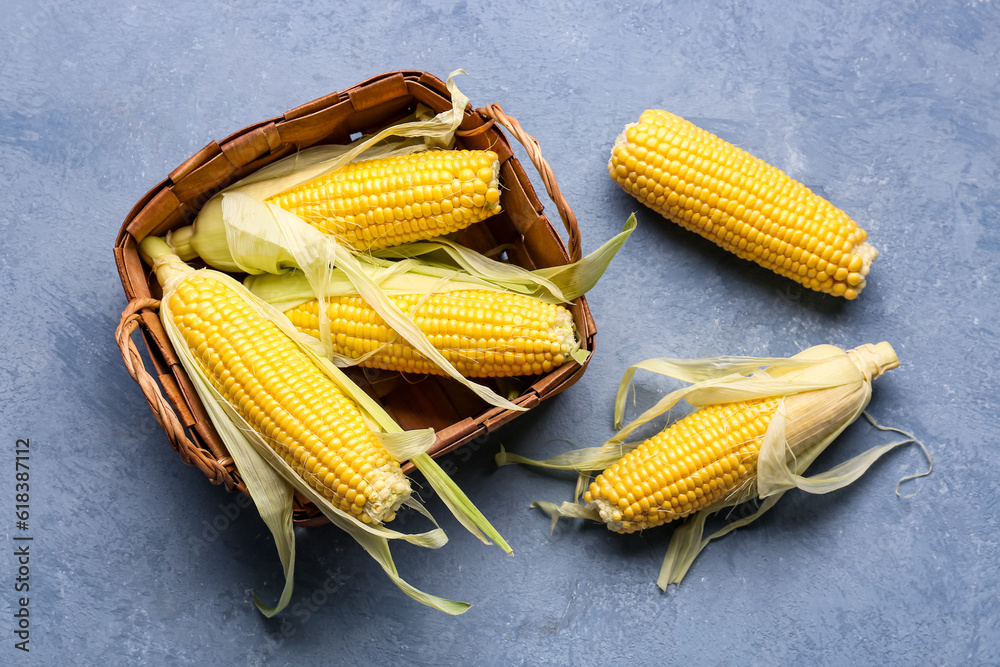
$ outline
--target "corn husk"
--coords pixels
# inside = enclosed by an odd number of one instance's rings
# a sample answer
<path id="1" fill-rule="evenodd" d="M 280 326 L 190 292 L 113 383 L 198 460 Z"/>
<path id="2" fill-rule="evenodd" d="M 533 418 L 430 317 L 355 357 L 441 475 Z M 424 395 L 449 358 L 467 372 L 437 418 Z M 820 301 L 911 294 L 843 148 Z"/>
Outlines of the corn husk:
<path id="1" fill-rule="evenodd" d="M 383 249 L 359 258 L 361 270 L 387 295 L 422 293 L 426 294 L 475 289 L 505 291 L 533 297 L 550 304 L 567 304 L 582 296 L 595 286 L 612 260 L 636 227 L 636 219 L 633 213 L 626 221 L 621 231 L 579 261 L 564 265 L 531 270 L 512 264 L 494 261 L 478 253 L 446 239 L 418 242 Z M 283 311 L 315 298 L 317 293 L 302 270 L 291 269 L 280 273 L 263 273 L 248 275 L 243 282 L 250 290 Z M 360 292 L 343 270 L 334 268 L 328 274 L 318 293 L 325 296 L 357 296 Z"/>
<path id="2" fill-rule="evenodd" d="M 366 524 L 335 506 L 305 482 L 242 417 L 215 388 L 194 357 L 176 326 L 170 312 L 169 300 L 176 288 L 193 270 L 170 253 L 166 245 L 154 237 L 143 240 L 141 248 L 156 270 L 164 288 L 159 314 L 174 349 L 188 373 L 219 434 L 233 458 L 262 517 L 274 536 L 285 575 L 285 586 L 277 604 L 268 607 L 255 596 L 255 601 L 264 615 L 273 616 L 287 605 L 291 597 L 294 566 L 294 536 L 292 532 L 292 497 L 295 489 L 314 503 L 333 524 L 348 532 L 379 564 L 394 583 L 408 595 L 422 603 L 450 614 L 463 613 L 470 605 L 425 593 L 413 587 L 400 577 L 391 556 L 387 540 L 400 539 L 425 548 L 438 548 L 448 541 L 440 527 L 418 534 L 408 534 L 388 529 L 384 525 Z M 211 270 L 200 270 L 201 275 L 226 284 L 256 310 L 259 315 L 272 320 L 343 391 L 359 405 L 369 425 L 390 454 L 400 461 L 411 460 L 461 524 L 487 545 L 492 540 L 510 554 L 511 548 L 465 495 L 426 453 L 435 440 L 433 429 L 404 432 L 377 403 L 310 346 L 311 338 L 298 332 L 281 312 L 256 297 L 230 276 Z M 433 520 L 429 513 L 415 500 L 409 499 L 406 504 Z"/>
<path id="3" fill-rule="evenodd" d="M 899 365 L 895 354 L 888 342 L 847 351 L 828 345 L 812 347 L 790 358 L 721 357 L 690 360 L 653 358 L 630 367 L 622 378 L 615 404 L 615 423 L 620 427 L 628 391 L 636 371 L 641 369 L 665 375 L 693 384 L 670 393 L 625 426 L 601 447 L 571 451 L 541 462 L 500 451 L 497 464 L 519 463 L 580 472 L 573 503 L 535 503 L 556 521 L 561 516 L 602 520 L 593 505 L 583 506 L 576 502 L 594 472 L 602 471 L 641 443 L 625 441 L 632 432 L 670 410 L 682 399 L 696 407 L 764 398 L 783 397 L 760 445 L 755 479 L 729 496 L 687 518 L 674 532 L 657 583 L 662 588 L 680 582 L 700 551 L 712 540 L 755 520 L 772 507 L 785 492 L 796 487 L 809 493 L 826 493 L 845 487 L 863 474 L 878 458 L 898 446 L 920 442 L 905 432 L 878 426 L 881 430 L 892 430 L 907 435 L 906 439 L 875 447 L 821 473 L 805 477 L 806 468 L 832 443 L 841 432 L 862 415 L 871 397 L 871 382 L 885 372 Z M 711 515 L 748 501 L 760 501 L 758 510 L 703 539 L 705 523 Z"/>

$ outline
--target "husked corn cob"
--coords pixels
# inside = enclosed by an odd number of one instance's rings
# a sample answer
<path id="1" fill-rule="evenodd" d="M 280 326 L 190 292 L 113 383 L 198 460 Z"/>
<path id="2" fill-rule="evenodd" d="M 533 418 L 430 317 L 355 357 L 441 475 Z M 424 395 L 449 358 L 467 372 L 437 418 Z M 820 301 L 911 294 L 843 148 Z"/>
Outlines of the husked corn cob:
<path id="1" fill-rule="evenodd" d="M 501 210 L 498 184 L 499 162 L 493 151 L 449 150 L 429 150 L 401 156 L 354 162 L 337 171 L 316 178 L 272 197 L 267 201 L 298 215 L 320 230 L 332 234 L 357 250 L 374 250 L 451 233 L 483 220 Z"/>
<path id="2" fill-rule="evenodd" d="M 840 386 L 789 395 L 705 406 L 671 425 L 655 436 L 645 441 L 594 479 L 582 499 L 593 506 L 610 529 L 620 533 L 630 533 L 685 517 L 756 485 L 758 455 L 767 430 L 782 402 L 786 421 L 783 437 L 791 456 L 796 456 L 850 422 L 867 403 L 871 391 L 860 384 Z M 898 359 L 888 342 L 859 347 L 846 353 L 868 383 L 898 365 Z"/>
<path id="3" fill-rule="evenodd" d="M 841 211 L 780 170 L 679 117 L 663 110 L 646 110 L 635 125 L 628 126 L 613 147 L 608 173 L 627 191 L 665 217 L 737 254 L 798 282 L 811 289 L 854 300 L 863 288 L 877 250 L 866 241 L 867 233 Z"/>
<path id="4" fill-rule="evenodd" d="M 389 298 L 405 313 L 412 313 L 415 324 L 460 373 L 468 377 L 498 377 L 546 373 L 566 362 L 572 351 L 579 347 L 571 314 L 562 306 L 546 303 L 527 296 L 487 290 L 470 290 L 441 293 L 397 295 Z M 437 365 L 430 362 L 386 325 L 383 319 L 358 296 L 329 297 L 328 309 L 334 352 L 355 359 L 375 350 L 374 354 L 362 362 L 363 366 L 414 373 L 444 374 Z M 284 312 L 298 330 L 319 338 L 319 301 L 314 299 Z"/>
<path id="5" fill-rule="evenodd" d="M 759 447 L 780 399 L 773 398 L 748 402 L 708 406 L 675 423 L 623 457 L 596 478 L 584 495 L 584 502 L 595 504 L 603 520 L 617 532 L 628 533 L 656 526 L 688 515 L 706 507 L 747 483 L 754 476 Z"/>
<path id="6" fill-rule="evenodd" d="M 353 400 L 346 396 L 275 324 L 261 316 L 240 296 L 220 281 L 192 272 L 180 282 L 168 303 L 172 318 L 213 386 L 306 482 L 338 507 L 365 522 L 392 520 L 395 510 L 410 496 L 410 486 L 398 463 L 377 440 Z"/>

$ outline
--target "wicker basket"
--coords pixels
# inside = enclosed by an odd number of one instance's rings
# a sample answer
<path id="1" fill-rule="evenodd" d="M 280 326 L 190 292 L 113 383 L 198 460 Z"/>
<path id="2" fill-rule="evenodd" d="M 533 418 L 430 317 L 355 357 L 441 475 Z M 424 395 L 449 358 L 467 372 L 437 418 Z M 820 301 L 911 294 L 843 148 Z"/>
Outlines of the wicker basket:
<path id="1" fill-rule="evenodd" d="M 263 166 L 297 151 L 321 143 L 347 143 L 353 134 L 375 131 L 409 114 L 419 102 L 439 112 L 452 107 L 445 84 L 434 76 L 419 71 L 396 71 L 377 76 L 344 91 L 309 102 L 278 117 L 249 126 L 218 142 L 214 141 L 180 165 L 136 204 L 122 225 L 113 251 L 128 303 L 115 334 L 128 372 L 139 384 L 154 415 L 183 461 L 198 468 L 214 483 L 246 492 L 235 466 L 195 392 L 158 319 L 160 288 L 149 268 L 140 261 L 137 244 L 142 238 L 189 224 L 203 204 L 219 190 Z M 457 134 L 460 147 L 495 150 L 501 163 L 503 213 L 460 232 L 458 241 L 481 252 L 508 243 L 507 260 L 530 269 L 559 265 L 580 258 L 580 236 L 576 220 L 558 189 L 553 173 L 539 151 L 538 143 L 496 105 L 473 110 L 469 105 Z M 489 406 L 464 387 L 448 379 L 435 376 L 404 377 L 400 374 L 349 368 L 350 377 L 377 399 L 395 420 L 406 429 L 433 427 L 438 435 L 430 454 L 437 457 L 506 423 L 521 413 Z M 506 128 L 523 145 L 540 175 L 569 235 L 569 253 L 547 218 L 532 186 L 498 124 Z M 527 409 L 573 385 L 584 373 L 586 364 L 571 362 L 545 375 L 525 380 L 530 384 L 514 402 Z M 581 296 L 571 308 L 585 350 L 593 350 L 596 329 L 585 299 Z M 308 526 L 327 522 L 309 502 L 298 503 L 295 521 Z M 131 336 L 140 327 L 154 372 L 147 371 Z"/>

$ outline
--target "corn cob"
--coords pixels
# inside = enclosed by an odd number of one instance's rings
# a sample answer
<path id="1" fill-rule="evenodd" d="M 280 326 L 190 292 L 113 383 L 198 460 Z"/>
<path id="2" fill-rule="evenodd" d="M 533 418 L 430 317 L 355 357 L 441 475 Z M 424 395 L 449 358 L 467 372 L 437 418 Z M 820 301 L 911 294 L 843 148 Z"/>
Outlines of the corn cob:
<path id="1" fill-rule="evenodd" d="M 579 348 L 571 314 L 562 306 L 545 303 L 527 296 L 488 290 L 470 290 L 443 293 L 398 295 L 389 297 L 403 312 L 412 314 L 414 322 L 438 350 L 466 377 L 500 377 L 548 373 L 570 359 L 570 353 Z M 341 296 L 328 298 L 328 309 L 334 352 L 353 360 L 372 353 L 361 362 L 363 366 L 414 373 L 444 374 L 437 365 L 431 363 L 387 326 L 381 317 L 358 296 Z M 314 299 L 287 310 L 285 314 L 297 329 L 319 339 L 319 301 Z"/>
<path id="2" fill-rule="evenodd" d="M 323 232 L 330 233 L 357 250 L 374 250 L 455 232 L 501 211 L 498 184 L 499 162 L 493 151 L 447 150 L 430 150 L 401 156 L 353 162 L 330 174 L 324 175 L 271 197 L 267 201 L 298 215 Z"/>
<path id="3" fill-rule="evenodd" d="M 451 150 L 429 150 L 400 156 L 352 162 L 339 169 L 276 193 L 270 180 L 238 185 L 215 196 L 203 206 L 194 223 L 168 233 L 167 241 L 172 251 L 185 261 L 201 258 L 211 267 L 228 272 L 246 271 L 234 258 L 230 249 L 222 203 L 224 195 L 241 193 L 261 202 L 266 202 L 296 214 L 320 231 L 331 235 L 355 250 L 370 251 L 452 233 L 501 212 L 498 156 L 492 151 Z M 295 260 L 280 248 L 271 248 L 279 263 Z"/>
<path id="4" fill-rule="evenodd" d="M 854 300 L 863 288 L 877 250 L 866 241 L 867 233 L 841 211 L 780 170 L 679 117 L 662 110 L 646 110 L 636 124 L 628 126 L 615 143 L 609 163 L 609 175 L 636 198 L 669 219 L 738 255 L 790 278 L 811 289 Z"/>
<path id="5" fill-rule="evenodd" d="M 168 300 L 169 314 L 211 384 L 267 443 L 314 489 L 338 507 L 366 523 L 391 521 L 400 505 L 410 497 L 410 486 L 398 463 L 378 441 L 355 403 L 346 395 L 272 322 L 261 315 L 229 286 L 202 273 L 188 270 L 175 286 Z M 157 264 L 157 275 L 162 284 L 185 269 L 186 265 L 166 263 Z"/>
<path id="6" fill-rule="evenodd" d="M 582 499 L 596 509 L 610 529 L 620 533 L 628 533 L 660 525 L 689 515 L 738 494 L 752 499 L 760 448 L 771 421 L 783 401 L 787 425 L 784 436 L 791 458 L 800 455 L 810 447 L 844 426 L 859 413 L 858 400 L 866 404 L 869 394 L 858 392 L 848 385 L 790 395 L 706 406 L 690 414 L 644 442 L 595 478 Z M 896 356 L 888 342 L 853 349 L 847 354 L 869 382 L 899 365 Z"/>
<path id="7" fill-rule="evenodd" d="M 755 473 L 757 456 L 761 442 L 779 401 L 773 399 L 710 406 L 697 411 L 648 440 L 596 477 L 583 497 L 585 503 L 593 503 L 603 520 L 616 532 L 628 533 L 660 525 L 707 507 L 726 495 L 746 485 Z"/>

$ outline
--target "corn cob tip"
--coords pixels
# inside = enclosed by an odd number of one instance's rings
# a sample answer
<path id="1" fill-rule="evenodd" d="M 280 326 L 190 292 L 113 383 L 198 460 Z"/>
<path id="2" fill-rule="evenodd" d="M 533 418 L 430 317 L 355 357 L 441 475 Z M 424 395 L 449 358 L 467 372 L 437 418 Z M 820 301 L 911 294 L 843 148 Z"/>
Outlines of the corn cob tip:
<path id="1" fill-rule="evenodd" d="M 194 225 L 188 225 L 168 232 L 165 237 L 165 241 L 174 253 L 181 259 L 185 261 L 190 261 L 196 258 L 197 254 L 192 245 L 195 229 Z"/>
<path id="2" fill-rule="evenodd" d="M 557 308 L 555 321 L 552 328 L 552 331 L 561 350 L 574 349 L 580 346 L 571 312 L 563 307 Z"/>
<path id="3" fill-rule="evenodd" d="M 884 341 L 876 344 L 866 344 L 851 350 L 849 354 L 862 372 L 873 380 L 879 377 L 887 371 L 897 368 L 899 364 L 898 358 L 892 346 Z"/>

